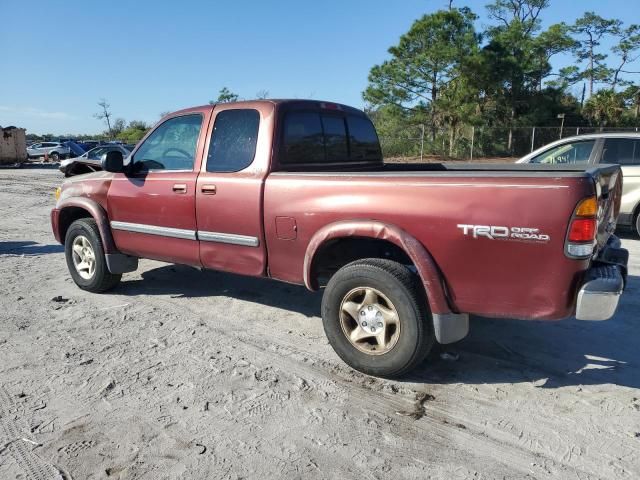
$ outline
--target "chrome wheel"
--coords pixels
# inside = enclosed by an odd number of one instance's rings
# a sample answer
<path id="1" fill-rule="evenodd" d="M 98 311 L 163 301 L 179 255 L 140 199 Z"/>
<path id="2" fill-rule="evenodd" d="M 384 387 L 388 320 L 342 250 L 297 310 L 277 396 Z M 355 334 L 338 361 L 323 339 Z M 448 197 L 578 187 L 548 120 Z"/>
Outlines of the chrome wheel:
<path id="1" fill-rule="evenodd" d="M 95 272 L 96 264 L 95 254 L 90 242 L 84 235 L 79 235 L 73 240 L 72 249 L 72 258 L 74 266 L 77 272 L 83 279 L 88 280 L 92 278 Z"/>
<path id="2" fill-rule="evenodd" d="M 399 338 L 401 325 L 397 311 L 389 299 L 377 289 L 369 287 L 358 287 L 347 293 L 343 299 L 340 308 L 340 323 L 344 334 L 351 344 L 360 351 L 370 355 L 382 355 L 393 349 Z"/>

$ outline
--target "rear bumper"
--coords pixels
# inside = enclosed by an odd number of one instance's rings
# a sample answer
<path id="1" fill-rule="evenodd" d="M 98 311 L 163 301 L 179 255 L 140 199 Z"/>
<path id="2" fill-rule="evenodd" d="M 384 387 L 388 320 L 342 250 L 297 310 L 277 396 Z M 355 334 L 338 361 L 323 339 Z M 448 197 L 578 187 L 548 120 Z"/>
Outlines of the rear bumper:
<path id="1" fill-rule="evenodd" d="M 613 316 L 617 308 L 619 300 L 624 290 L 626 279 L 628 256 L 628 251 L 620 247 L 620 241 L 613 236 L 607 246 L 586 274 L 585 281 L 578 294 L 576 309 L 576 318 L 580 320 L 607 320 Z"/>

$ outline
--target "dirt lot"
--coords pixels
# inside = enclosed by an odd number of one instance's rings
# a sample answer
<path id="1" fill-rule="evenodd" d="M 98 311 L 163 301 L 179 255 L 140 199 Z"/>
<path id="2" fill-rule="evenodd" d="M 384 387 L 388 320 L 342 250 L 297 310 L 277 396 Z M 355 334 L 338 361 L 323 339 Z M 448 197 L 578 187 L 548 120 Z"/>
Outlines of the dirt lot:
<path id="1" fill-rule="evenodd" d="M 640 240 L 624 239 L 632 254 L 628 289 L 616 317 L 612 321 L 543 323 L 474 318 L 469 338 L 449 350 L 459 354 L 459 361 L 443 360 L 436 351 L 413 376 L 397 383 L 366 377 L 345 367 L 327 344 L 318 315 L 320 296 L 295 286 L 146 261 L 110 295 L 92 295 L 76 288 L 68 275 L 61 246 L 51 236 L 48 216 L 61 175 L 53 170 L 1 170 L 0 181 L 0 479 L 203 478 L 337 478 L 502 479 L 507 478 L 640 479 Z"/>

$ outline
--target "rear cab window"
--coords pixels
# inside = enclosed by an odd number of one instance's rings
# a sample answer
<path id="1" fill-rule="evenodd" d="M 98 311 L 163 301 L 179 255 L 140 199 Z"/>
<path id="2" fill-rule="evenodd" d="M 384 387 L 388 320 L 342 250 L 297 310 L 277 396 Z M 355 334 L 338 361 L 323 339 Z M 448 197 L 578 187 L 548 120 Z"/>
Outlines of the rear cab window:
<path id="1" fill-rule="evenodd" d="M 377 135 L 371 122 L 365 115 L 358 115 L 338 110 L 300 111 L 294 111 L 285 112 L 282 122 L 282 143 L 279 156 L 279 162 L 283 170 L 295 169 L 299 167 L 353 165 L 357 164 L 370 163 L 382 164 L 382 156 Z"/>

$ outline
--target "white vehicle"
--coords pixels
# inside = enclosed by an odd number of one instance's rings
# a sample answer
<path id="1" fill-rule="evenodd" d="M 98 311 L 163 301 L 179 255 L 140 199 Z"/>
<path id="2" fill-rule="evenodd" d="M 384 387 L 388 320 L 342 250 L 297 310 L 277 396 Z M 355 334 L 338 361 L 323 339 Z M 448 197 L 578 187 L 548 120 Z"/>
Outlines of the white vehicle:
<path id="1" fill-rule="evenodd" d="M 49 159 L 56 161 L 62 158 L 66 158 L 70 153 L 69 147 L 65 146 L 58 142 L 39 142 L 27 147 L 28 158 L 38 158 L 47 155 Z"/>
<path id="2" fill-rule="evenodd" d="M 612 164 L 618 164 L 622 167 L 623 177 L 623 193 L 620 212 L 617 224 L 634 228 L 636 234 L 640 235 L 640 133 L 600 133 L 575 136 L 562 139 L 544 146 L 520 159 L 517 163 L 558 164 L 586 163 L 597 164 L 601 163 Z"/>

